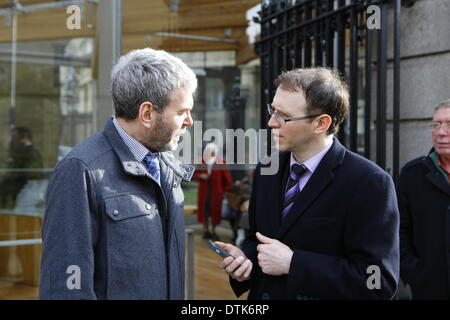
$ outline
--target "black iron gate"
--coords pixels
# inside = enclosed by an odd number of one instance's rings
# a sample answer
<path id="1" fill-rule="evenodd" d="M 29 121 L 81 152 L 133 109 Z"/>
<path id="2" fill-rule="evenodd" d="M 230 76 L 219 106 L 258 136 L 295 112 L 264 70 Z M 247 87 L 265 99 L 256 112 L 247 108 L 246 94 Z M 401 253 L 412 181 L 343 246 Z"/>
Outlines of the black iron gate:
<path id="1" fill-rule="evenodd" d="M 396 180 L 399 170 L 399 112 L 400 20 L 400 0 L 263 0 L 258 21 L 261 25 L 261 39 L 256 44 L 256 51 L 261 59 L 261 100 L 262 104 L 261 128 L 266 127 L 269 117 L 264 106 L 271 101 L 275 93 L 274 80 L 283 71 L 299 67 L 326 66 L 338 70 L 345 78 L 350 88 L 350 114 L 348 119 L 342 126 L 338 134 L 339 140 L 351 150 L 357 152 L 374 161 L 383 168 L 391 172 Z M 388 62 L 393 64 L 393 81 L 392 122 L 393 126 L 392 167 L 387 166 L 387 72 Z M 394 11 L 392 27 L 394 40 L 392 59 L 388 61 L 388 10 Z M 371 138 L 371 125 L 375 127 L 375 135 Z M 372 108 L 376 108 L 376 115 L 372 116 Z M 374 140 L 375 147 L 370 146 Z"/>

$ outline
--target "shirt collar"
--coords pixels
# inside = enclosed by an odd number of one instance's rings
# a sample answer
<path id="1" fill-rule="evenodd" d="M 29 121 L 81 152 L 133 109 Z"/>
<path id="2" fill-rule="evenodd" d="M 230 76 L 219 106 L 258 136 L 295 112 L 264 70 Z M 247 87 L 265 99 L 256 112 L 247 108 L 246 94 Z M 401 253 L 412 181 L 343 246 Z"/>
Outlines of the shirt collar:
<path id="1" fill-rule="evenodd" d="M 320 163 L 322 159 L 329 150 L 333 144 L 333 140 L 331 140 L 331 143 L 318 153 L 304 162 L 303 164 L 309 172 L 314 173 L 314 172 Z M 293 153 L 291 151 L 290 166 L 291 168 L 293 164 L 297 164 L 302 165 L 302 164 L 298 162 L 295 158 Z"/>
<path id="2" fill-rule="evenodd" d="M 449 176 L 441 167 L 439 163 L 439 157 L 438 153 L 434 150 L 432 150 L 429 155 L 434 165 L 441 174 L 445 177 L 448 182 L 449 180 Z"/>
<path id="3" fill-rule="evenodd" d="M 147 148 L 134 138 L 125 131 L 118 122 L 116 118 L 117 117 L 113 117 L 113 123 L 123 141 L 127 146 L 130 150 L 136 159 L 140 162 L 142 162 L 144 158 L 145 158 L 147 154 L 151 153 Z"/>
<path id="4" fill-rule="evenodd" d="M 441 161 L 441 159 L 439 155 L 438 154 L 437 161 L 438 159 L 438 164 L 441 169 L 449 175 L 450 175 L 450 172 L 447 172 L 444 165 Z"/>

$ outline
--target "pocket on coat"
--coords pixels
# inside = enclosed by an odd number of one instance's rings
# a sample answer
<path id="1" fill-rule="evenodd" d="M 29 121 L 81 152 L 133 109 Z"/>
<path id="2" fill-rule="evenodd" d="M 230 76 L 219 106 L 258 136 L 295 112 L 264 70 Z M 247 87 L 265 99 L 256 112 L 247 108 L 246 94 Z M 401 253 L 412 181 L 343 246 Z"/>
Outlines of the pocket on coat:
<path id="1" fill-rule="evenodd" d="M 119 221 L 131 218 L 150 215 L 151 216 L 158 214 L 158 208 L 156 202 L 151 199 L 142 199 L 139 195 L 127 194 L 104 199 L 105 203 L 105 207 L 106 213 L 113 221 Z"/>
<path id="2" fill-rule="evenodd" d="M 107 290 L 109 299 L 165 299 L 167 294 L 166 281 L 166 264 L 164 240 L 157 204 L 146 194 L 124 194 L 104 199 L 107 218 L 106 226 L 107 244 L 108 286 Z"/>

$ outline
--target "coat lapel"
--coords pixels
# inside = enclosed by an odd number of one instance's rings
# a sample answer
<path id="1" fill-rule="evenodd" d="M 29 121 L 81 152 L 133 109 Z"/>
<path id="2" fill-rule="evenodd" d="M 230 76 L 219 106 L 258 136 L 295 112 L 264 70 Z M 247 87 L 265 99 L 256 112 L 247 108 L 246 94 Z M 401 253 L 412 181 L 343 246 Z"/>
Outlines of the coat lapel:
<path id="1" fill-rule="evenodd" d="M 343 162 L 346 150 L 339 142 L 336 137 L 333 139 L 333 145 L 321 161 L 319 165 L 302 191 L 296 195 L 296 199 L 292 207 L 283 219 L 277 235 L 277 239 L 281 239 L 290 228 L 303 214 L 320 195 L 327 186 L 333 181 L 334 177 L 333 170 Z M 279 211 L 281 216 L 281 210 Z"/>
<path id="2" fill-rule="evenodd" d="M 283 176 L 286 168 L 289 164 L 289 152 L 278 152 L 270 155 L 271 161 L 261 167 L 271 167 L 274 157 L 279 157 L 278 161 L 279 167 L 276 174 L 263 176 L 261 174 L 261 184 L 259 187 L 262 192 L 257 195 L 257 199 L 252 199 L 252 201 L 259 201 L 264 204 L 262 212 L 263 216 L 261 220 L 263 223 L 260 232 L 265 235 L 271 237 L 275 237 L 280 225 L 281 199 L 283 195 L 282 189 L 283 183 Z"/>

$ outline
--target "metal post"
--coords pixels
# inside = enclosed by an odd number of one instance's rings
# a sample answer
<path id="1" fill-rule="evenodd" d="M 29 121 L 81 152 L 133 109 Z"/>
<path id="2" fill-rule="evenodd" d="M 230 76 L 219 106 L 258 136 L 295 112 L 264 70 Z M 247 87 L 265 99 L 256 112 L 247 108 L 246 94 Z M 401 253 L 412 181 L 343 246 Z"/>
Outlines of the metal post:
<path id="1" fill-rule="evenodd" d="M 365 50 L 365 93 L 364 130 L 364 156 L 369 160 L 371 156 L 371 106 L 372 68 L 372 31 L 366 27 Z"/>
<path id="2" fill-rule="evenodd" d="M 327 67 L 333 68 L 333 55 L 334 35 L 334 31 L 331 25 L 331 19 L 326 19 L 325 26 L 325 48 L 326 56 L 325 63 Z M 328 0 L 327 5 L 327 10 L 326 8 L 327 13 L 329 13 L 333 11 L 333 5 L 334 1 L 332 0 Z"/>
<path id="3" fill-rule="evenodd" d="M 110 75 L 112 67 L 120 55 L 121 51 L 121 0 L 100 0 L 98 10 L 98 33 L 97 31 L 99 66 L 98 93 L 98 108 L 95 114 L 96 118 L 94 123 L 97 127 L 96 130 L 102 128 L 107 118 L 113 114 L 113 105 L 110 90 Z"/>
<path id="4" fill-rule="evenodd" d="M 8 118 L 9 124 L 10 136 L 12 137 L 15 126 L 16 116 L 16 79 L 17 57 L 17 11 L 11 11 L 12 23 L 12 28 L 11 33 L 12 31 L 11 54 L 11 70 L 10 99 L 9 120 Z M 15 7 L 19 6 L 18 5 L 17 0 L 13 2 Z"/>
<path id="5" fill-rule="evenodd" d="M 398 181 L 397 180 L 399 173 L 399 167 L 400 131 L 399 124 L 400 126 L 400 29 L 401 7 L 401 0 L 396 0 L 395 4 L 394 21 L 395 34 L 394 37 L 394 94 L 393 117 L 393 175 L 394 181 Z"/>
<path id="6" fill-rule="evenodd" d="M 190 229 L 186 229 L 185 233 L 186 235 L 187 268 L 186 275 L 186 300 L 195 300 L 195 245 L 194 230 Z"/>
<path id="7" fill-rule="evenodd" d="M 295 67 L 300 68 L 302 67 L 303 61 L 302 56 L 303 48 L 302 50 L 303 44 L 302 46 L 303 42 L 302 32 L 295 28 L 294 32 L 294 36 L 295 38 L 294 43 L 295 43 L 294 47 L 296 60 L 295 63 Z M 296 8 L 295 15 L 295 25 L 298 25 L 300 22 L 299 15 L 303 12 L 297 9 Z"/>
<path id="8" fill-rule="evenodd" d="M 322 36 L 321 32 L 322 32 L 321 28 L 322 20 L 317 20 L 312 27 L 313 31 L 313 36 L 315 41 L 314 58 L 314 65 L 317 66 L 322 66 L 323 57 L 322 46 Z M 315 15 L 315 17 L 319 17 L 322 12 L 321 11 L 320 4 L 321 6 L 320 1 L 316 1 L 314 5 Z"/>
<path id="9" fill-rule="evenodd" d="M 305 41 L 303 42 L 305 43 L 304 50 L 304 67 L 311 67 L 312 65 L 312 43 L 311 38 L 312 34 L 310 34 L 308 28 L 311 28 L 311 26 L 307 26 L 309 27 L 303 28 L 305 33 L 303 33 Z M 308 21 L 312 19 L 312 8 L 309 3 L 306 6 L 305 16 L 305 20 Z"/>
<path id="10" fill-rule="evenodd" d="M 338 12 L 337 21 L 338 47 L 337 58 L 338 56 L 337 63 L 337 68 L 344 78 L 346 74 L 345 71 L 345 57 L 346 35 L 345 26 L 346 20 L 345 11 Z M 344 145 L 347 145 L 345 130 L 345 127 L 348 125 L 346 119 L 341 125 L 338 134 L 339 141 Z M 338 0 L 338 9 L 345 6 L 345 0 Z"/>
<path id="11" fill-rule="evenodd" d="M 358 22 L 357 12 L 354 6 L 351 11 L 350 22 L 350 82 L 350 140 L 350 145 L 349 146 L 351 151 L 357 152 L 357 148 L 358 134 L 357 130 L 358 118 L 358 38 L 358 34 L 357 30 Z M 353 0 L 352 3 L 356 3 Z"/>
<path id="12" fill-rule="evenodd" d="M 384 3 L 380 4 L 381 12 L 381 29 L 377 30 L 378 34 L 377 74 L 377 120 L 376 158 L 376 162 L 381 168 L 386 169 L 386 108 L 387 98 L 386 94 L 387 86 L 386 82 L 387 70 L 387 5 Z"/>

